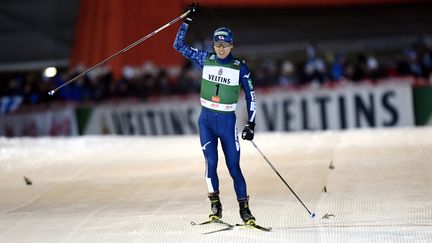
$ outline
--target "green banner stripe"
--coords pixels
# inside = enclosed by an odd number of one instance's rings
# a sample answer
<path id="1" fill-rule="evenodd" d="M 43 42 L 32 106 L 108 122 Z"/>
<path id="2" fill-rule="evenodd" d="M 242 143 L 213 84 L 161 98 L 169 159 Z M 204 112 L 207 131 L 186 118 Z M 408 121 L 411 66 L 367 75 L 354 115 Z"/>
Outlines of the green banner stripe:
<path id="1" fill-rule="evenodd" d="M 415 124 L 418 125 L 427 125 L 432 116 L 432 87 L 416 87 L 414 88 L 413 89 L 414 109 L 415 119 Z"/>
<path id="2" fill-rule="evenodd" d="M 75 109 L 79 135 L 83 135 L 92 114 L 93 110 L 93 108 L 91 107 L 79 107 Z"/>

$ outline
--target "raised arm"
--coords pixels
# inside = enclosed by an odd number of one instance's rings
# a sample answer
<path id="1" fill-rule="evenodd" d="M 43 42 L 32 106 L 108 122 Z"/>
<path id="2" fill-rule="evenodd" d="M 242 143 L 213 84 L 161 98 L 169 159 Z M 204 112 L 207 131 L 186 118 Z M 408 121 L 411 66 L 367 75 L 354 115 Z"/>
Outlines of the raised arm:
<path id="1" fill-rule="evenodd" d="M 190 12 L 188 16 L 186 17 L 185 21 L 180 27 L 177 33 L 176 37 L 174 41 L 173 47 L 185 57 L 190 60 L 196 62 L 199 66 L 203 67 L 205 60 L 205 59 L 208 54 L 208 52 L 191 47 L 186 44 L 185 43 L 186 35 L 189 25 L 192 21 L 198 11 L 199 7 L 199 5 L 191 4 L 189 8 Z"/>

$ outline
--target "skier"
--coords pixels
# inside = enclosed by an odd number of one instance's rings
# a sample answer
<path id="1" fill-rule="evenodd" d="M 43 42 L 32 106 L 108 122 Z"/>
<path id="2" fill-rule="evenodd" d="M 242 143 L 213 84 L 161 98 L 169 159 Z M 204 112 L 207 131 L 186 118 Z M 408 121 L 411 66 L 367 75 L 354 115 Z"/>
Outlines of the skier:
<path id="1" fill-rule="evenodd" d="M 248 117 L 248 121 L 242 133 L 242 139 L 253 140 L 254 134 L 256 107 L 256 98 L 249 69 L 244 62 L 234 57 L 231 53 L 233 46 L 233 34 L 229 28 L 223 27 L 214 30 L 213 41 L 214 52 L 209 52 L 191 47 L 184 43 L 188 27 L 200 8 L 197 4 L 192 4 L 188 7 L 190 11 L 178 31 L 173 45 L 175 49 L 185 57 L 199 65 L 203 69 L 200 92 L 200 99 L 202 108 L 198 121 L 200 141 L 206 164 L 205 177 L 208 189 L 208 194 L 211 204 L 210 220 L 220 220 L 222 216 L 222 206 L 219 196 L 219 184 L 217 172 L 218 155 L 217 148 L 219 139 L 221 143 L 227 166 L 234 183 L 234 187 L 239 205 L 240 216 L 245 224 L 255 224 L 255 219 L 249 208 L 249 197 L 247 193 L 246 183 L 240 167 L 240 149 L 236 126 L 236 118 L 235 111 L 241 87 L 245 95 Z"/>

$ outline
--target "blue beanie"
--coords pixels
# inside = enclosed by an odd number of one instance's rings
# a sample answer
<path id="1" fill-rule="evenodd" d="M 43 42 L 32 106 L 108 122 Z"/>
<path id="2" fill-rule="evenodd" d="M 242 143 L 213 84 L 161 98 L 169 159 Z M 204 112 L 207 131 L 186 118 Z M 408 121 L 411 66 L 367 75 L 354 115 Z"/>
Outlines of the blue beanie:
<path id="1" fill-rule="evenodd" d="M 226 27 L 220 27 L 214 31 L 213 37 L 213 41 L 215 42 L 222 41 L 232 43 L 233 41 L 233 35 L 230 29 Z"/>

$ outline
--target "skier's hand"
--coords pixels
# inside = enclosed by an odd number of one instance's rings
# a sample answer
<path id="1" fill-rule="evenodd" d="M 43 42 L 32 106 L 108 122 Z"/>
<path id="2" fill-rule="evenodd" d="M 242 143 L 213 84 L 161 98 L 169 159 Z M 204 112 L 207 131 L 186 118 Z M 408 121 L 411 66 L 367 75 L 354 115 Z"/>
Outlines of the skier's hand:
<path id="1" fill-rule="evenodd" d="M 199 3 L 193 3 L 188 6 L 189 13 L 186 17 L 184 22 L 188 24 L 190 24 L 192 22 L 193 18 L 195 18 L 196 15 L 199 10 Z"/>
<path id="2" fill-rule="evenodd" d="M 254 131 L 255 123 L 251 122 L 248 122 L 248 123 L 243 130 L 242 135 L 242 139 L 247 140 L 253 140 L 254 136 Z"/>

